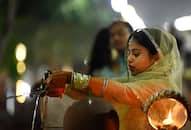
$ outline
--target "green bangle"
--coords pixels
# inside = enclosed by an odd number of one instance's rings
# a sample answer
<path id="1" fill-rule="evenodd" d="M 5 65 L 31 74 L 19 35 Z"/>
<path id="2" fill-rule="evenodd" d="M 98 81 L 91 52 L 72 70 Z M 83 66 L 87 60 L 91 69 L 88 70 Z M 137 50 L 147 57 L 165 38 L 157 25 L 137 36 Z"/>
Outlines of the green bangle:
<path id="1" fill-rule="evenodd" d="M 88 75 L 83 74 L 79 73 L 73 72 L 72 77 L 72 82 L 71 80 L 72 87 L 76 88 L 77 89 L 83 89 L 87 88 L 89 81 L 90 78 L 92 78 Z"/>

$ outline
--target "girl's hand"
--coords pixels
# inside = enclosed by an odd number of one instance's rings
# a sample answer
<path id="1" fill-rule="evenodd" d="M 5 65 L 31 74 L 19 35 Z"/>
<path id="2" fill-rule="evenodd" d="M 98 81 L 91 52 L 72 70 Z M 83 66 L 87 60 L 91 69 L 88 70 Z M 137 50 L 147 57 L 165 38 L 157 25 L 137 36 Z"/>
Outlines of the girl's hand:
<path id="1" fill-rule="evenodd" d="M 45 81 L 45 83 L 47 87 L 47 95 L 51 97 L 60 97 L 64 94 L 65 88 L 67 83 L 71 83 L 72 72 L 64 71 L 54 71 Z"/>

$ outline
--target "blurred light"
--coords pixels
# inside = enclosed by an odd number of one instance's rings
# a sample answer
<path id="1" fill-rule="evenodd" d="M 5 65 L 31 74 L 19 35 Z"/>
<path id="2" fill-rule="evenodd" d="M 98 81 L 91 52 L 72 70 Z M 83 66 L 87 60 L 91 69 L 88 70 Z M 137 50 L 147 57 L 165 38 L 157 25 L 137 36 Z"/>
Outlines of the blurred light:
<path id="1" fill-rule="evenodd" d="M 73 67 L 70 65 L 66 65 L 62 67 L 62 70 L 65 71 L 70 71 L 68 72 L 72 71 L 71 72 L 73 71 Z"/>
<path id="2" fill-rule="evenodd" d="M 163 25 L 163 27 L 166 31 L 170 30 L 170 26 L 169 22 L 165 21 Z"/>
<path id="3" fill-rule="evenodd" d="M 126 8 L 127 8 L 128 2 L 127 0 L 111 0 L 111 5 L 113 10 L 117 12 L 120 12 Z"/>
<path id="4" fill-rule="evenodd" d="M 134 29 L 138 29 L 145 28 L 146 27 L 143 20 L 140 18 L 136 12 L 135 8 L 131 5 L 128 5 L 127 8 L 126 8 L 123 10 L 121 10 L 121 15 L 125 21 L 127 21 L 132 25 Z"/>
<path id="5" fill-rule="evenodd" d="M 23 43 L 19 43 L 16 47 L 16 59 L 19 61 L 24 61 L 26 57 L 26 50 L 27 52 L 26 47 Z"/>
<path id="6" fill-rule="evenodd" d="M 26 70 L 26 66 L 24 62 L 20 61 L 17 63 L 17 71 L 19 74 L 23 74 Z"/>
<path id="7" fill-rule="evenodd" d="M 143 20 L 140 18 L 136 12 L 135 8 L 131 5 L 129 5 L 127 0 L 111 0 L 111 5 L 114 11 L 121 13 L 121 15 L 125 21 L 128 21 L 133 27 L 135 29 L 145 28 L 146 27 Z"/>
<path id="8" fill-rule="evenodd" d="M 182 16 L 184 17 L 177 18 L 174 23 L 175 26 L 177 30 L 182 31 L 184 31 L 191 30 L 191 16 Z"/>
<path id="9" fill-rule="evenodd" d="M 30 88 L 29 84 L 28 84 L 25 82 L 21 80 L 18 80 L 16 83 L 16 95 L 20 97 L 17 97 L 16 99 L 18 103 L 24 103 L 26 99 L 27 96 L 29 96 L 31 88 Z M 22 95 L 24 96 L 19 96 Z"/>
<path id="10" fill-rule="evenodd" d="M 88 57 L 84 58 L 84 62 L 83 60 L 84 65 L 88 65 L 89 63 Z"/>

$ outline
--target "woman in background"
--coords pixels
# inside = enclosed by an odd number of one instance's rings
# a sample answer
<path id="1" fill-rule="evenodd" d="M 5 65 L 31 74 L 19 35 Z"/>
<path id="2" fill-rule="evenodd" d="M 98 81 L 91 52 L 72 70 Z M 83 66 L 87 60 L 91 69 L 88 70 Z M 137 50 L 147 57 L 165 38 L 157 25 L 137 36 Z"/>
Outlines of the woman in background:
<path id="1" fill-rule="evenodd" d="M 125 53 L 126 45 L 128 38 L 130 34 L 133 30 L 132 26 L 127 22 L 121 21 L 114 21 L 107 29 L 107 27 L 102 29 L 97 33 L 91 53 L 89 66 L 90 68 L 89 73 L 94 76 L 103 76 L 108 78 L 124 76 L 124 74 L 125 76 L 127 71 L 125 59 Z"/>

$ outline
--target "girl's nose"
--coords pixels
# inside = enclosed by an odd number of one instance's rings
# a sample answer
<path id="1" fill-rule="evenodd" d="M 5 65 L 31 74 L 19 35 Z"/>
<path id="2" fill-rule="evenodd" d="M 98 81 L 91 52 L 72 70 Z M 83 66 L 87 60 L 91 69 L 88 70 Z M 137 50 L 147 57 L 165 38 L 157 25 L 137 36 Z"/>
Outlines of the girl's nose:
<path id="1" fill-rule="evenodd" d="M 128 61 L 129 63 L 133 62 L 133 58 L 132 55 L 129 55 L 128 57 Z"/>

